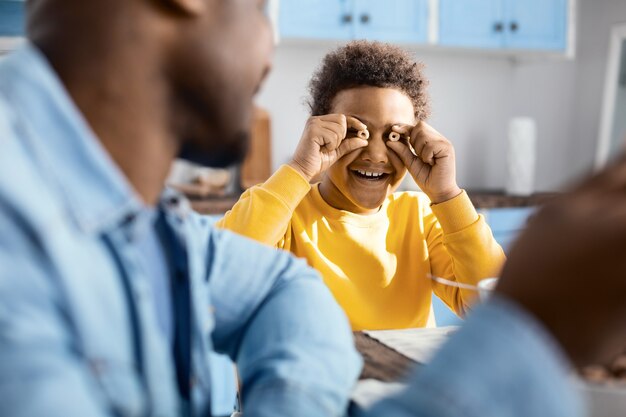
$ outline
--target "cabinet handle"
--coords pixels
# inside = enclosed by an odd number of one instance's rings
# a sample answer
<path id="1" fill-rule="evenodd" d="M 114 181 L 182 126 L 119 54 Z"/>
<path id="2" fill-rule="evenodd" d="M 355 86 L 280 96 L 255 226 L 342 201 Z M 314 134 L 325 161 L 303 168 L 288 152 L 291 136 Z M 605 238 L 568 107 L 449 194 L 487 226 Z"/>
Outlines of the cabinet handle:
<path id="1" fill-rule="evenodd" d="M 365 24 L 369 23 L 370 19 L 370 16 L 367 14 L 362 14 L 360 18 L 361 23 Z"/>
<path id="2" fill-rule="evenodd" d="M 353 16 L 350 14 L 344 14 L 341 19 L 342 23 L 347 24 L 351 23 L 353 19 Z"/>
<path id="3" fill-rule="evenodd" d="M 494 25 L 494 31 L 497 32 L 502 32 L 504 30 L 504 26 L 502 22 L 496 22 Z"/>
<path id="4" fill-rule="evenodd" d="M 514 32 L 518 31 L 519 27 L 519 25 L 516 21 L 510 23 L 510 29 L 513 33 Z"/>

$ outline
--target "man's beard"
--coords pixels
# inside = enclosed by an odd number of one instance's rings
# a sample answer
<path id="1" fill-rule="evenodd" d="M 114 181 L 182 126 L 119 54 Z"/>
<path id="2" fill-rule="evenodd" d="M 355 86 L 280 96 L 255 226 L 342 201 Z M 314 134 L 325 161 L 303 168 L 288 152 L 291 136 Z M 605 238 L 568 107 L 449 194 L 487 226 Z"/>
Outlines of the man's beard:
<path id="1" fill-rule="evenodd" d="M 202 145 L 198 145 L 198 141 L 185 141 L 179 154 L 179 158 L 207 167 L 220 168 L 229 166 L 242 161 L 247 153 L 249 142 L 249 132 L 245 131 L 240 131 L 227 140 L 211 139 L 205 138 Z"/>

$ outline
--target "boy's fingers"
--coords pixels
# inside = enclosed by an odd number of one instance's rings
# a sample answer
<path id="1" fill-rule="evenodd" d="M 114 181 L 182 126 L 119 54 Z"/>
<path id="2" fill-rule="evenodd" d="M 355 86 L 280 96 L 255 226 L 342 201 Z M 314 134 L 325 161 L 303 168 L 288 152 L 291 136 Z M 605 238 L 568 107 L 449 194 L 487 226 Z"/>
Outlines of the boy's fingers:
<path id="1" fill-rule="evenodd" d="M 433 166 L 438 158 L 444 157 L 448 155 L 448 149 L 449 147 L 447 142 L 439 141 L 435 141 L 433 142 L 429 142 L 424 145 L 421 151 L 418 155 L 423 162 Z"/>
<path id="2" fill-rule="evenodd" d="M 353 117 L 349 116 L 344 116 L 346 121 L 347 127 L 350 128 L 354 129 L 358 131 L 363 130 L 367 130 L 367 126 L 364 123 L 357 119 Z"/>
<path id="3" fill-rule="evenodd" d="M 407 125 L 403 125 L 397 124 L 399 125 L 394 125 L 391 127 L 392 131 L 397 132 L 404 136 L 410 136 L 411 133 L 414 127 L 415 126 Z"/>
<path id="4" fill-rule="evenodd" d="M 411 136 L 410 140 L 413 147 L 417 150 L 422 148 L 423 143 L 429 141 L 436 140 L 443 137 L 441 134 L 425 122 L 421 121 L 411 130 Z"/>
<path id="5" fill-rule="evenodd" d="M 433 154 L 437 155 L 441 150 L 445 151 L 446 147 L 451 146 L 445 137 L 425 122 L 422 121 L 412 130 L 410 142 L 414 149 L 416 154 L 425 162 L 429 161 L 428 163 L 432 165 L 433 159 L 432 161 Z M 422 154 L 428 154 L 425 156 Z"/>
<path id="6" fill-rule="evenodd" d="M 406 167 L 410 167 L 417 159 L 410 149 L 406 144 L 401 141 L 392 142 L 391 140 L 386 143 L 388 147 L 396 153 Z"/>
<path id="7" fill-rule="evenodd" d="M 320 116 L 317 116 L 318 119 L 323 121 L 336 123 L 341 124 L 345 124 L 346 122 L 346 116 L 342 114 L 338 113 L 334 113 L 332 114 L 328 114 Z"/>
<path id="8" fill-rule="evenodd" d="M 318 116 L 317 118 L 319 126 L 323 126 L 337 131 L 341 138 L 345 138 L 347 127 L 346 116 L 342 114 L 328 114 L 326 115 Z"/>
<path id="9" fill-rule="evenodd" d="M 435 162 L 436 147 L 435 145 L 431 143 L 427 143 L 418 154 L 420 159 L 425 163 L 430 165 L 433 166 Z"/>
<path id="10" fill-rule="evenodd" d="M 347 131 L 346 126 L 335 123 L 326 123 L 322 126 L 325 128 L 332 131 L 336 134 L 336 147 L 339 146 L 339 142 L 345 138 Z"/>
<path id="11" fill-rule="evenodd" d="M 318 122 L 320 126 L 331 127 L 336 130 L 343 135 L 342 138 L 345 136 L 345 132 L 347 128 L 346 117 L 342 114 L 331 114 L 318 117 Z"/>
<path id="12" fill-rule="evenodd" d="M 327 150 L 335 150 L 339 145 L 343 137 L 341 137 L 339 132 L 334 129 L 324 126 L 319 129 L 319 133 L 318 137 L 320 137 L 322 141 L 320 144 L 321 147 L 326 147 Z"/>
<path id="13" fill-rule="evenodd" d="M 425 133 L 420 123 L 411 131 L 409 141 L 411 145 L 414 149 L 417 155 L 421 155 L 421 153 L 424 147 L 429 141 L 429 137 Z"/>
<path id="14" fill-rule="evenodd" d="M 366 147 L 368 145 L 368 141 L 357 137 L 351 138 L 343 140 L 337 149 L 337 159 L 338 159 L 351 152 L 360 148 Z"/>
<path id="15" fill-rule="evenodd" d="M 359 137 L 362 139 L 369 139 L 369 132 L 367 126 L 355 119 L 350 120 L 348 117 L 347 121 L 347 127 L 346 134 L 345 138 L 355 137 Z"/>

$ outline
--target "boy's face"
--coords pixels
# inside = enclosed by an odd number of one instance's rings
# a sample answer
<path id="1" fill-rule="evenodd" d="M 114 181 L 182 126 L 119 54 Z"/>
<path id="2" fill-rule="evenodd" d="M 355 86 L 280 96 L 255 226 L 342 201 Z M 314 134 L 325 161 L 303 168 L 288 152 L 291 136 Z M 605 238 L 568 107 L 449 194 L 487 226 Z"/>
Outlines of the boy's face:
<path id="1" fill-rule="evenodd" d="M 321 192 L 327 203 L 336 208 L 362 214 L 376 213 L 386 197 L 398 188 L 406 172 L 406 168 L 396 154 L 385 145 L 393 125 L 415 125 L 414 108 L 408 96 L 396 89 L 365 86 L 340 91 L 333 101 L 332 113 L 339 113 L 357 118 L 367 126 L 370 134 L 367 146 L 347 154 L 332 165 L 326 172 L 321 185 Z M 362 173 L 384 174 L 371 176 Z"/>

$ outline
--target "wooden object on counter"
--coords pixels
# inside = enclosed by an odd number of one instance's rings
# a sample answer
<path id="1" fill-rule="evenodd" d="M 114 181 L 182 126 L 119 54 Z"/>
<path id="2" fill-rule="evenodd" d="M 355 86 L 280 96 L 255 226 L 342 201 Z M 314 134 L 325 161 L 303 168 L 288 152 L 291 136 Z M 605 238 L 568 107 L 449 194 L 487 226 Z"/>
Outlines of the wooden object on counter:
<path id="1" fill-rule="evenodd" d="M 201 199 L 191 199 L 190 202 L 193 209 L 200 214 L 211 215 L 219 215 L 223 214 L 232 208 L 239 198 L 238 194 L 233 196 L 216 197 Z"/>
<path id="2" fill-rule="evenodd" d="M 385 382 L 397 382 L 407 375 L 416 364 L 415 362 L 395 350 L 362 332 L 354 332 L 355 347 L 362 356 L 364 360 L 364 364 L 362 372 L 359 379 L 374 379 Z"/>
<path id="3" fill-rule="evenodd" d="M 486 190 L 467 190 L 468 195 L 474 205 L 478 209 L 503 208 L 518 207 L 529 207 L 541 205 L 549 201 L 553 198 L 559 195 L 559 193 L 548 192 L 542 193 L 536 193 L 530 196 L 523 197 L 521 196 L 513 196 L 505 194 L 504 191 L 494 190 L 484 191 Z"/>
<path id="4" fill-rule="evenodd" d="M 253 123 L 251 134 L 248 154 L 241 167 L 240 178 L 241 189 L 245 189 L 264 182 L 271 176 L 271 134 L 270 117 L 268 112 L 260 107 L 254 107 Z"/>

